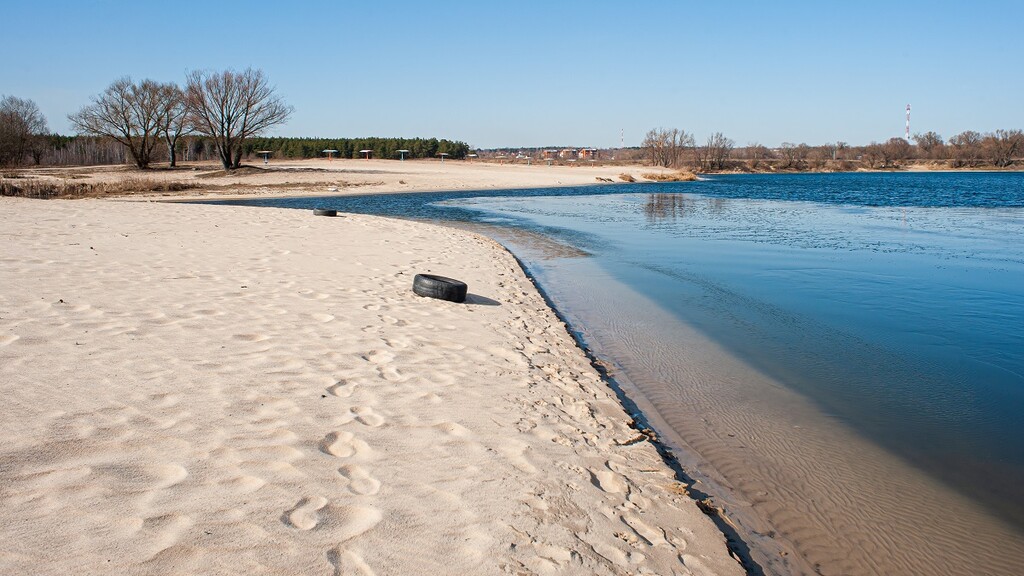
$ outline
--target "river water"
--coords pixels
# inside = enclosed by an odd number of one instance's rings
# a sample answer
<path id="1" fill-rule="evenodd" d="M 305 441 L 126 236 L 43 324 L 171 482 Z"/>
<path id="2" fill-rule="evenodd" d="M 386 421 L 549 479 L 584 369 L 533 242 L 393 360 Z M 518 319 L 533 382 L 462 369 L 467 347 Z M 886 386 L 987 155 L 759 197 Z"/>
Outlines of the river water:
<path id="1" fill-rule="evenodd" d="M 515 191 L 242 201 L 238 203 L 308 208 L 324 205 L 338 210 L 481 224 L 518 255 L 566 319 L 597 355 L 616 367 L 618 378 L 706 492 L 713 494 L 751 546 L 761 570 L 769 573 L 880 574 L 1018 574 L 1024 572 L 1024 181 L 1024 173 L 711 176 L 701 182 Z M 572 250 L 539 250 L 528 234 L 542 234 Z"/>

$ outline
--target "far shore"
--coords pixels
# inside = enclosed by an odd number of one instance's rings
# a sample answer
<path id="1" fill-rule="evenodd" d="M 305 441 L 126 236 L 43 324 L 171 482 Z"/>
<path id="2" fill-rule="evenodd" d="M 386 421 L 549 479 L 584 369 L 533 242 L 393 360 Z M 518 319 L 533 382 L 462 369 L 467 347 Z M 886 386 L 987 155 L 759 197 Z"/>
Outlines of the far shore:
<path id="1" fill-rule="evenodd" d="M 619 164 L 587 163 L 564 165 L 501 163 L 491 161 L 383 160 L 343 159 L 272 160 L 266 164 L 258 162 L 227 172 L 216 162 L 184 163 L 174 169 L 158 166 L 145 170 L 124 166 L 49 167 L 6 170 L 0 178 L 14 186 L 27 187 L 40 186 L 50 192 L 59 191 L 58 197 L 153 198 L 175 199 L 212 198 L 321 196 L 533 188 L 544 188 L 684 181 L 695 178 L 692 172 L 640 164 Z M 918 163 L 895 169 L 857 170 L 853 172 L 913 173 L 918 172 L 1020 172 L 1019 165 L 1004 169 L 982 168 L 953 169 Z M 810 171 L 726 170 L 700 174 L 801 174 L 844 173 L 828 170 Z"/>
<path id="2" fill-rule="evenodd" d="M 679 171 L 640 165 L 597 165 L 555 166 L 462 161 L 407 160 L 407 161 L 337 159 L 333 160 L 290 160 L 246 165 L 237 170 L 225 171 L 215 162 L 187 163 L 173 169 L 159 168 L 140 170 L 124 166 L 25 169 L 17 172 L 16 184 L 33 181 L 55 185 L 88 188 L 84 196 L 101 197 L 226 198 L 244 196 L 319 196 L 437 191 L 486 190 L 601 185 L 629 182 L 656 181 L 643 175 L 655 175 L 658 179 L 675 177 Z"/>

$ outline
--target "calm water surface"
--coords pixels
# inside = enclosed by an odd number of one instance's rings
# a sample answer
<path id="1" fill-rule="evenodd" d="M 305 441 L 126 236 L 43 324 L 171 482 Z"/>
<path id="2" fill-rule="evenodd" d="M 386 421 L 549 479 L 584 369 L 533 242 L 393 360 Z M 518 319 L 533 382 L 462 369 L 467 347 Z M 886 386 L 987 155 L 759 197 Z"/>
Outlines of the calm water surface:
<path id="1" fill-rule="evenodd" d="M 723 495 L 753 534 L 787 540 L 811 568 L 826 573 L 955 573 L 968 568 L 1008 574 L 1024 570 L 1024 212 L 1024 174 L 973 174 L 718 175 L 693 183 L 540 190 L 245 201 L 249 204 L 301 207 L 326 206 L 348 211 L 420 218 L 480 222 L 541 232 L 589 253 L 587 258 L 550 257 L 512 245 L 562 311 L 596 348 L 620 366 L 673 441 L 693 454 L 693 464 L 709 468 L 707 479 L 732 495 Z M 802 570 L 805 566 L 764 559 L 766 571 Z M 921 526 L 943 523 L 934 535 Z"/>

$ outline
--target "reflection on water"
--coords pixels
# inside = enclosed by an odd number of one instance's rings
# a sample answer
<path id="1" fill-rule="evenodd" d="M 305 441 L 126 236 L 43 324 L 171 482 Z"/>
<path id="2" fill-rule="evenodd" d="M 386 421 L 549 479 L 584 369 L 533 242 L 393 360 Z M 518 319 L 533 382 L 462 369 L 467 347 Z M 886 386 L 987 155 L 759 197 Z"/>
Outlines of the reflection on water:
<path id="1" fill-rule="evenodd" d="M 657 223 L 663 220 L 676 220 L 685 217 L 688 212 L 694 212 L 697 208 L 698 201 L 707 211 L 714 214 L 718 214 L 725 210 L 727 202 L 725 199 L 715 197 L 697 198 L 686 194 L 676 193 L 652 193 L 647 195 L 647 199 L 644 208 L 644 213 L 647 218 L 648 223 Z"/>
<path id="2" fill-rule="evenodd" d="M 648 194 L 644 209 L 645 214 L 649 222 L 653 222 L 670 218 L 674 220 L 685 216 L 686 208 L 686 196 L 679 194 L 653 193 L 655 194 Z"/>

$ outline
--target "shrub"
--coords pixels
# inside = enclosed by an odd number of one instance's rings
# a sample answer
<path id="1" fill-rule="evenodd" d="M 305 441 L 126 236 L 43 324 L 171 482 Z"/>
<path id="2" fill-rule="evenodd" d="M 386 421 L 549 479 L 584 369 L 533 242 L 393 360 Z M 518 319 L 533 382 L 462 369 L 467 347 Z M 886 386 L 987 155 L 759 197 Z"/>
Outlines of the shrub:
<path id="1" fill-rule="evenodd" d="M 680 172 L 670 173 L 648 173 L 642 174 L 643 178 L 650 180 L 662 182 L 672 182 L 695 181 L 697 180 L 697 175 L 691 172 L 681 171 Z"/>
<path id="2" fill-rule="evenodd" d="M 0 196 L 11 196 L 46 199 L 55 198 L 76 198 L 107 195 L 108 194 L 128 194 L 136 192 L 174 192 L 197 188 L 197 184 L 188 182 L 151 180 L 139 178 L 128 178 L 111 182 L 87 183 L 57 180 L 24 179 L 20 182 L 14 182 L 7 178 L 0 178 Z"/>

